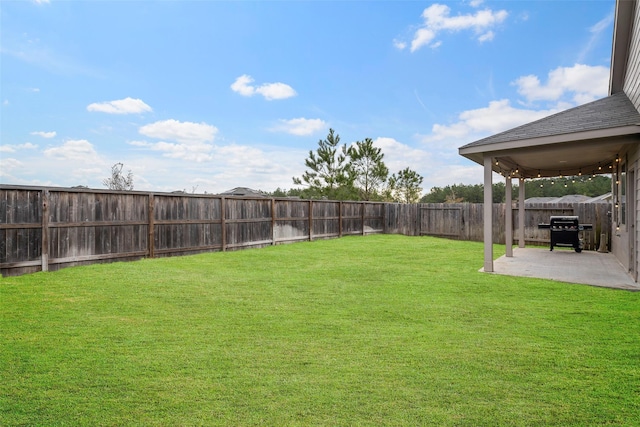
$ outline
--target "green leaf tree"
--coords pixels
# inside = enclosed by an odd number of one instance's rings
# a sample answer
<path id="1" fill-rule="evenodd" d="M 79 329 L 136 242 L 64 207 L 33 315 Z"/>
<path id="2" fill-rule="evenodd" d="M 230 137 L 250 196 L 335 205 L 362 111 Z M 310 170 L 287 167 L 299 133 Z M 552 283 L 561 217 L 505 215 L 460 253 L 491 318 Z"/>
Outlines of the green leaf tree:
<path id="1" fill-rule="evenodd" d="M 340 145 L 340 136 L 331 128 L 326 138 L 318 142 L 318 147 L 316 151 L 309 151 L 309 155 L 305 162 L 307 169 L 301 177 L 294 177 L 293 180 L 294 185 L 303 185 L 308 187 L 304 194 L 317 198 L 324 197 L 331 199 L 344 199 L 353 194 L 353 176 L 350 169 L 348 161 L 348 150 L 346 145 Z"/>
<path id="2" fill-rule="evenodd" d="M 380 187 L 386 182 L 389 172 L 383 160 L 384 155 L 380 148 L 374 147 L 373 142 L 369 137 L 362 141 L 358 141 L 348 149 L 348 153 L 350 160 L 350 165 L 351 172 L 354 178 L 354 186 L 359 190 L 360 200 L 373 200 L 377 197 Z"/>
<path id="3" fill-rule="evenodd" d="M 423 177 L 409 168 L 405 168 L 396 174 L 395 173 L 389 178 L 387 190 L 386 189 L 387 197 L 394 201 L 402 203 L 417 203 L 420 199 L 422 189 L 420 186 L 423 181 Z"/>

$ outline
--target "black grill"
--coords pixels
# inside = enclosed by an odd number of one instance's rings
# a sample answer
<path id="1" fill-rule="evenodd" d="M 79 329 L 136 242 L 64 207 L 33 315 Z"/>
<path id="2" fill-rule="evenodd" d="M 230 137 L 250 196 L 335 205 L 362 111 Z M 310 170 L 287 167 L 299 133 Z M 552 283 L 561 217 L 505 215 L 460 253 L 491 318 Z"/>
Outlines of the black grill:
<path id="1" fill-rule="evenodd" d="M 581 231 L 593 229 L 591 224 L 580 224 L 579 221 L 578 216 L 551 216 L 549 224 L 539 224 L 539 228 L 546 228 L 550 229 L 550 249 L 552 252 L 554 247 L 573 247 L 576 252 L 581 252 L 583 248 L 583 241 L 580 235 Z"/>

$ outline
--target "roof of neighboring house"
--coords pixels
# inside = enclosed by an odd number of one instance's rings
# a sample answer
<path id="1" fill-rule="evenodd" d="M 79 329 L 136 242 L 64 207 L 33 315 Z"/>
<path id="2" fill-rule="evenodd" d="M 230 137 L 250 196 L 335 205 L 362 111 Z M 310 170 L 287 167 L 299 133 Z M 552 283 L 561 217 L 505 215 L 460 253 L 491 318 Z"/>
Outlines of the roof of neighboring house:
<path id="1" fill-rule="evenodd" d="M 265 197 L 264 193 L 260 191 L 245 187 L 237 187 L 229 190 L 219 194 L 221 195 L 242 196 L 259 197 Z"/>
<path id="2" fill-rule="evenodd" d="M 607 203 L 611 201 L 612 197 L 612 194 L 613 193 L 609 192 L 602 195 L 594 197 L 584 202 L 587 203 Z"/>
<path id="3" fill-rule="evenodd" d="M 640 125 L 640 114 L 623 91 L 615 94 L 547 117 L 468 144 L 459 149 L 463 150 L 467 148 L 489 145 L 497 143 L 515 141 L 582 132 L 594 131 L 636 125 Z"/>

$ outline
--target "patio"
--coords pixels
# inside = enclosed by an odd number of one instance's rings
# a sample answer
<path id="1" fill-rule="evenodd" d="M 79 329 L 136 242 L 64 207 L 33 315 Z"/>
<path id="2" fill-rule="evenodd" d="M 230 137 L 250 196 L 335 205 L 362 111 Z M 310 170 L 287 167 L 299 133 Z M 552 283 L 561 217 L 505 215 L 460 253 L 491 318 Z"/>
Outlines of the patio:
<path id="1" fill-rule="evenodd" d="M 636 291 L 640 291 L 640 283 L 636 283 L 627 273 L 623 267 L 612 253 L 601 253 L 593 251 L 585 251 L 577 253 L 571 249 L 565 249 L 555 248 L 552 252 L 547 248 L 517 248 L 513 248 L 513 257 L 503 256 L 494 261 L 494 274 L 548 279 L 571 283 Z"/>

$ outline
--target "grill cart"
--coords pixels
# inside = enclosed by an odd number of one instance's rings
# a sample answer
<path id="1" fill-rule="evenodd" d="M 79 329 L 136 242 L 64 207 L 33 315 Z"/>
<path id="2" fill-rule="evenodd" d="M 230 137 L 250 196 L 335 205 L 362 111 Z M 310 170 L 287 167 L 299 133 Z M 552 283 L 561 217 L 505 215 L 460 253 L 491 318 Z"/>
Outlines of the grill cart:
<path id="1" fill-rule="evenodd" d="M 551 216 L 549 224 L 539 224 L 540 229 L 550 229 L 550 250 L 553 251 L 554 246 L 565 247 L 573 247 L 576 252 L 579 253 L 583 250 L 583 240 L 579 232 L 586 230 L 592 230 L 592 224 L 580 224 L 579 221 L 578 216 Z"/>

